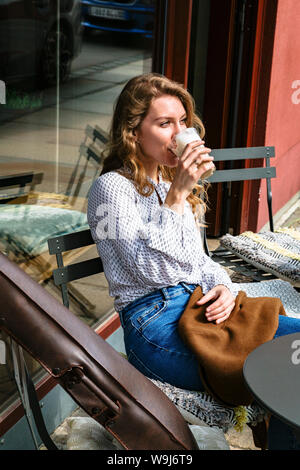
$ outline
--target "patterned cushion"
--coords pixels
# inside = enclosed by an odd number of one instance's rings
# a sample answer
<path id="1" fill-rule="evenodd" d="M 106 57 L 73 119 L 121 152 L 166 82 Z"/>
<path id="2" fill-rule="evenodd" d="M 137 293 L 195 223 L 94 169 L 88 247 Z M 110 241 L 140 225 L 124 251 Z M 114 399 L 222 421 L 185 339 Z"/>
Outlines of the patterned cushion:
<path id="1" fill-rule="evenodd" d="M 55 207 L 40 206 L 36 205 L 8 204 L 0 206 L 0 242 L 7 250 L 12 250 L 17 254 L 21 254 L 29 256 L 36 256 L 48 250 L 47 240 L 52 237 L 62 235 L 82 229 L 88 229 L 86 214 L 80 212 L 75 210 L 71 210 Z"/>
<path id="2" fill-rule="evenodd" d="M 267 272 L 273 273 L 278 277 L 288 281 L 296 285 L 300 285 L 300 232 L 296 230 L 287 228 L 282 228 L 272 232 L 262 232 L 257 234 L 249 231 L 237 236 L 227 234 L 221 238 L 221 246 L 228 249 L 233 253 L 253 265 Z"/>

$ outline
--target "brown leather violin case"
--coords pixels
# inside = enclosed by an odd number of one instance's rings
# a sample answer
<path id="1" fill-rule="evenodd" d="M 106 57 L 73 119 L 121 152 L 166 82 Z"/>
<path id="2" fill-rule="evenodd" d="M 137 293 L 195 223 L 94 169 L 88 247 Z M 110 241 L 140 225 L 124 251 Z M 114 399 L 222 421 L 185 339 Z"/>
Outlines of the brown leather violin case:
<path id="1" fill-rule="evenodd" d="M 13 339 L 33 356 L 43 367 L 71 396 L 75 402 L 114 436 L 125 449 L 136 450 L 198 450 L 196 442 L 188 426 L 175 406 L 151 381 L 146 378 L 104 340 L 65 307 L 42 287 L 33 280 L 13 262 L 0 253 L 0 328 L 5 330 Z"/>

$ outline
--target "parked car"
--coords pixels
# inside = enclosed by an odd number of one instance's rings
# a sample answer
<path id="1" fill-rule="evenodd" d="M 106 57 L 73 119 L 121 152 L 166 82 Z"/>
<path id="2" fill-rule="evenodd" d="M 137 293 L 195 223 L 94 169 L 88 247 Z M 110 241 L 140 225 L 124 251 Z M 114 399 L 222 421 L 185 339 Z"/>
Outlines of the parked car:
<path id="1" fill-rule="evenodd" d="M 86 30 L 93 30 L 114 31 L 119 32 L 139 34 L 148 38 L 153 38 L 153 31 L 155 8 L 155 0 L 119 0 L 114 1 L 98 0 L 82 0 L 82 7 L 83 25 Z"/>
<path id="2" fill-rule="evenodd" d="M 48 86 L 56 83 L 56 74 L 58 54 L 57 46 L 59 43 L 59 67 L 60 81 L 65 82 L 69 76 L 72 59 L 79 54 L 81 47 L 82 26 L 81 21 L 81 5 L 80 0 L 60 0 L 60 13 L 57 12 L 57 0 L 1 0 L 0 7 L 0 79 L 7 84 L 28 84 L 33 78 L 37 78 L 40 84 Z"/>

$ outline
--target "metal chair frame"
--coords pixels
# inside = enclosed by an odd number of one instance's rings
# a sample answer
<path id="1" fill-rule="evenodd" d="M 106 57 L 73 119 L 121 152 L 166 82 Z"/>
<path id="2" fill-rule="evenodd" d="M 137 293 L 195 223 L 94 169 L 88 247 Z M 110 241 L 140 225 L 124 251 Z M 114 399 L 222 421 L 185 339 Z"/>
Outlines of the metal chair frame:
<path id="1" fill-rule="evenodd" d="M 58 269 L 53 270 L 53 275 L 54 283 L 61 288 L 63 302 L 65 306 L 69 307 L 69 302 L 68 283 L 75 280 L 95 274 L 103 272 L 103 266 L 99 257 L 64 266 L 63 259 L 63 253 L 67 251 L 95 244 L 94 243 L 89 229 L 57 237 L 48 240 L 49 253 L 56 255 Z M 275 229 L 273 225 L 272 207 L 271 178 L 276 177 L 276 172 L 275 168 L 270 166 L 270 158 L 274 157 L 275 153 L 274 147 L 256 147 L 254 148 L 220 149 L 212 150 L 215 161 L 233 161 L 249 159 L 265 159 L 266 165 L 264 168 L 249 168 L 222 170 L 218 170 L 207 180 L 211 183 L 267 178 L 267 195 L 271 230 Z M 214 252 L 209 251 L 207 243 L 206 230 L 204 230 L 204 248 L 207 254 L 219 262 L 224 265 L 226 261 L 220 257 L 226 253 L 221 250 Z M 263 275 L 257 274 L 257 268 L 255 268 L 255 273 L 251 273 L 255 280 L 267 279 Z M 245 272 L 245 261 L 241 270 L 241 263 L 239 262 L 235 269 L 240 272 Z M 231 267 L 232 261 L 229 262 Z"/>
<path id="2" fill-rule="evenodd" d="M 212 150 L 212 154 L 215 162 L 230 162 L 231 168 L 234 162 L 257 159 L 264 160 L 265 166 L 252 168 L 228 169 L 217 170 L 208 180 L 211 184 L 216 183 L 230 183 L 234 181 L 241 181 L 266 179 L 266 187 L 270 230 L 274 232 L 274 226 L 272 208 L 272 200 L 271 179 L 276 177 L 276 168 L 270 165 L 271 160 L 275 155 L 275 147 L 252 147 Z M 208 250 L 206 228 L 204 228 L 204 248 L 206 253 L 215 261 L 224 266 L 228 267 L 232 270 L 248 277 L 255 281 L 269 280 L 277 277 L 273 274 L 262 270 L 245 261 L 229 250 L 220 247 L 213 251 Z"/>

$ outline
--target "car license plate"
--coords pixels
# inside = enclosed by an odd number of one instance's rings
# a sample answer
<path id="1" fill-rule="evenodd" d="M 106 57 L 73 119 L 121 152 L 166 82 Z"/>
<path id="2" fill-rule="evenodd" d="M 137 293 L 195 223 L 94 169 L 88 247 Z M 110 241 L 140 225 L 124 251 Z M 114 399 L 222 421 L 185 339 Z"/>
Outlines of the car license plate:
<path id="1" fill-rule="evenodd" d="M 119 20 L 126 20 L 126 16 L 125 11 L 117 9 L 98 7 L 92 7 L 91 6 L 90 11 L 91 16 L 95 16 L 105 18 L 107 18 Z"/>

